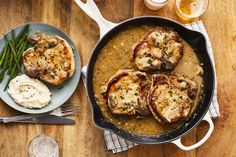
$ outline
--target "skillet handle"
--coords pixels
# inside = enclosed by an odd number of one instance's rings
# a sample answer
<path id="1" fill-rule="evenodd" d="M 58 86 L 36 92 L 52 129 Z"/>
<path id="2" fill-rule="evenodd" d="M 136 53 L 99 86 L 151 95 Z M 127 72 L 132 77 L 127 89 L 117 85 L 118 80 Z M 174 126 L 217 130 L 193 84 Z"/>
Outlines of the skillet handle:
<path id="1" fill-rule="evenodd" d="M 99 10 L 93 0 L 88 0 L 86 1 L 88 2 L 84 3 L 80 0 L 75 0 L 75 1 L 80 8 L 91 18 L 98 24 L 100 31 L 100 39 L 111 29 L 117 25 L 116 23 L 113 23 L 105 19 L 104 18 L 101 14 Z"/>
<path id="2" fill-rule="evenodd" d="M 174 141 L 172 141 L 172 143 L 179 147 L 181 149 L 187 151 L 197 148 L 203 144 L 208 139 L 212 133 L 214 129 L 214 125 L 209 113 L 207 111 L 207 113 L 203 119 L 203 120 L 208 122 L 209 124 L 209 129 L 205 136 L 198 142 L 195 144 L 191 146 L 184 146 L 181 142 L 181 138 L 178 139 Z"/>

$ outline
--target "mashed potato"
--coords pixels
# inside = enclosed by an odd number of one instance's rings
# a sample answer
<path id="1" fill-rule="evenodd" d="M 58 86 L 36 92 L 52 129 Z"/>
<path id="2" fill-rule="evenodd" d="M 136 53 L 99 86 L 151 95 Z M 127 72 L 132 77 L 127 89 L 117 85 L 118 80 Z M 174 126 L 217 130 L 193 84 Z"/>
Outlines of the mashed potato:
<path id="1" fill-rule="evenodd" d="M 51 93 L 46 85 L 44 84 L 40 81 L 36 79 L 33 79 L 24 74 L 14 78 L 14 79 L 10 81 L 9 86 L 8 94 L 13 98 L 16 103 L 24 107 L 29 108 L 42 108 L 48 105 L 51 100 Z"/>

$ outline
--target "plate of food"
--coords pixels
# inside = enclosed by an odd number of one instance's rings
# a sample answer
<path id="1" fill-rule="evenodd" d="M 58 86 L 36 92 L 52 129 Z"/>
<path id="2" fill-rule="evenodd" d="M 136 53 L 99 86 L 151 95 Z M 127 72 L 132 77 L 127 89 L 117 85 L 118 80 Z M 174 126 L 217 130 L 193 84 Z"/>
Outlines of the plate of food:
<path id="1" fill-rule="evenodd" d="M 34 114 L 49 112 L 63 104 L 69 99 L 75 90 L 80 79 L 81 67 L 81 62 L 78 50 L 72 40 L 64 32 L 53 26 L 42 23 L 29 23 L 18 26 L 7 33 L 0 39 L 0 97 L 6 104 L 15 109 L 22 112 Z"/>

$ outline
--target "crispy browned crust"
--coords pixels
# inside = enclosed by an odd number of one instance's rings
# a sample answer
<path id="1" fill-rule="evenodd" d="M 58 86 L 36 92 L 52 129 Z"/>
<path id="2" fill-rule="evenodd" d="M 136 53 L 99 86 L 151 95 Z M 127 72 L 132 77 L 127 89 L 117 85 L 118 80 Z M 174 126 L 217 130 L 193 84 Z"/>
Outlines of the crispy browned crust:
<path id="1" fill-rule="evenodd" d="M 118 81 L 123 77 L 128 75 L 128 71 L 122 70 L 120 71 L 119 71 L 114 75 L 110 78 L 106 86 L 106 90 L 102 92 L 105 98 L 107 99 L 108 98 L 108 94 L 113 84 L 114 84 Z"/>
<path id="2" fill-rule="evenodd" d="M 154 101 L 152 101 L 152 100 L 154 93 L 155 90 L 154 90 L 155 85 L 157 85 L 157 83 L 163 84 L 166 83 L 166 76 L 164 75 L 154 75 L 152 78 L 152 83 L 151 88 L 149 92 L 148 97 L 147 99 L 149 108 L 155 119 L 157 119 L 160 123 L 164 124 L 165 120 L 163 118 L 159 113 L 156 108 Z"/>
<path id="3" fill-rule="evenodd" d="M 46 82 L 54 85 L 58 85 L 60 84 L 65 80 L 73 76 L 73 75 L 75 71 L 75 61 L 73 52 L 71 47 L 68 43 L 67 41 L 60 37 L 55 35 L 56 36 L 47 36 L 44 38 L 41 37 L 37 38 L 37 41 L 30 39 L 31 43 L 35 45 L 37 44 L 37 47 L 35 46 L 32 48 L 27 49 L 23 54 L 23 63 L 26 74 L 34 78 L 38 78 Z M 48 46 L 47 39 L 52 39 L 55 41 L 55 45 Z M 41 43 L 39 44 L 36 43 Z"/>
<path id="4" fill-rule="evenodd" d="M 137 115 L 135 114 L 143 115 L 147 115 L 149 114 L 149 110 L 146 104 L 146 100 L 148 92 L 147 87 L 149 84 L 145 73 L 129 70 L 119 70 L 115 75 L 111 77 L 107 83 L 106 89 L 103 93 L 104 96 L 107 101 L 107 103 L 108 107 L 113 114 L 122 115 Z M 128 86 L 126 85 L 131 86 L 133 85 L 138 87 L 134 89 L 134 94 L 132 89 L 129 89 L 132 87 L 126 87 Z M 128 80 L 129 82 L 130 83 L 126 84 L 124 79 Z M 126 96 L 129 94 L 130 94 L 130 99 Z M 123 93 L 122 94 L 122 90 L 124 92 L 129 92 L 128 93 Z M 131 99 L 133 103 L 130 103 L 130 101 Z M 123 97 L 124 100 L 120 99 Z M 129 105 L 127 107 L 128 101 Z"/>
<path id="5" fill-rule="evenodd" d="M 184 50 L 183 45 L 183 41 L 181 37 L 180 37 L 178 33 L 170 29 L 161 27 L 156 27 L 147 33 L 136 42 L 132 45 L 132 49 L 131 56 L 132 58 L 135 62 L 138 69 L 143 71 L 156 70 L 162 69 L 173 70 L 176 66 L 181 58 L 182 58 Z M 166 39 L 161 39 L 160 42 L 153 41 L 157 39 L 152 37 L 154 33 L 159 33 L 166 34 Z M 150 65 L 145 65 L 138 62 L 139 57 L 140 58 L 150 58 L 150 59 L 152 63 L 147 63 Z M 153 50 L 154 52 L 153 48 L 157 48 L 160 49 L 161 56 L 159 57 L 155 56 Z M 174 45 L 176 46 L 173 51 L 169 50 L 171 51 L 169 52 L 167 47 L 170 45 Z M 141 51 L 145 49 L 147 49 L 147 53 L 143 54 L 142 53 Z M 168 51 L 168 54 L 164 52 Z"/>
<path id="6" fill-rule="evenodd" d="M 148 105 L 150 110 L 155 118 L 162 124 L 175 122 L 181 119 L 187 118 L 190 112 L 192 106 L 193 100 L 195 97 L 197 93 L 197 86 L 195 82 L 181 75 L 177 74 L 176 74 L 169 76 L 162 74 L 154 74 L 152 77 L 152 83 L 150 91 L 148 97 Z M 164 99 L 167 103 L 165 107 L 165 103 L 163 109 L 163 103 L 165 102 L 161 102 L 162 104 L 157 104 L 158 100 L 159 99 L 163 99 L 163 95 L 159 93 L 161 92 L 159 91 L 157 92 L 158 88 L 162 86 L 168 87 L 163 89 L 166 90 L 173 92 L 181 93 L 184 95 L 177 95 L 180 97 L 184 96 L 183 97 L 183 102 L 182 100 L 180 104 L 177 103 L 174 107 L 178 107 L 177 113 L 172 114 L 177 116 L 170 117 L 166 117 L 167 114 L 163 111 L 169 112 L 168 107 L 171 107 L 169 101 L 166 101 L 171 97 L 165 97 L 165 95 L 164 94 Z M 162 91 L 163 94 L 166 91 Z M 182 84 L 187 85 L 183 87 L 184 86 Z M 178 99 L 177 102 L 179 102 Z M 181 83 L 184 82 L 186 83 Z"/>

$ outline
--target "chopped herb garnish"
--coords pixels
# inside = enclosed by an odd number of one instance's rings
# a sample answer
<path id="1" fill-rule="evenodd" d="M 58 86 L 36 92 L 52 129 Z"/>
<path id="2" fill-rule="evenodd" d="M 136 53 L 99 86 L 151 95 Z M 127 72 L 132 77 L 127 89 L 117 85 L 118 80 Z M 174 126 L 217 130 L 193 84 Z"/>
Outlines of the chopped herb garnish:
<path id="1" fill-rule="evenodd" d="M 119 97 L 122 99 L 124 99 L 124 97 L 122 96 Z"/>
<path id="2" fill-rule="evenodd" d="M 166 51 L 168 48 L 169 47 L 167 47 L 163 47 L 162 50 L 162 52 L 166 54 L 167 56 Z"/>
<path id="3" fill-rule="evenodd" d="M 163 47 L 165 46 L 161 45 L 160 44 L 159 49 L 163 49 Z"/>
<path id="4" fill-rule="evenodd" d="M 150 59 L 148 59 L 147 63 L 150 64 L 152 64 L 152 60 Z"/>
<path id="5" fill-rule="evenodd" d="M 168 36 L 167 35 L 166 33 L 164 36 L 164 40 L 166 40 Z"/>
<path id="6" fill-rule="evenodd" d="M 172 98 L 172 93 L 173 95 L 172 91 L 168 91 L 168 92 Z"/>
<path id="7" fill-rule="evenodd" d="M 130 106 L 130 103 L 128 102 L 123 103 L 127 106 Z"/>
<path id="8" fill-rule="evenodd" d="M 138 96 L 138 93 L 134 93 L 135 96 Z"/>

